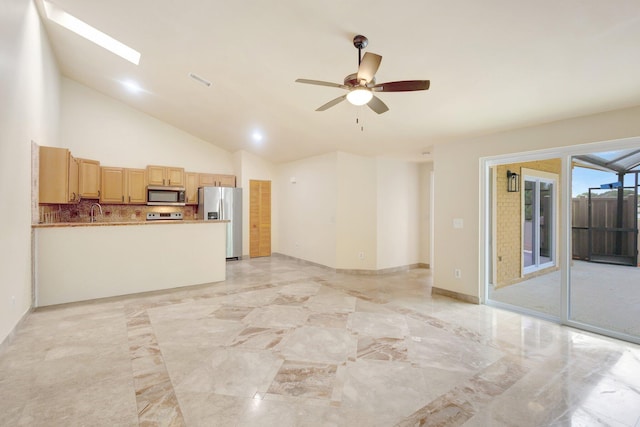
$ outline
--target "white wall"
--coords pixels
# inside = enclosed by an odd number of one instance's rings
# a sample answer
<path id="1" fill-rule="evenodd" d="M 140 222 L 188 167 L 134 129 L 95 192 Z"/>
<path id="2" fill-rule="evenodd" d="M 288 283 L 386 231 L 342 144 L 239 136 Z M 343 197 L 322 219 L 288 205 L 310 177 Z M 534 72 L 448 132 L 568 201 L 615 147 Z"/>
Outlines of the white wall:
<path id="1" fill-rule="evenodd" d="M 435 186 L 434 213 L 434 287 L 476 297 L 480 297 L 479 254 L 480 159 L 483 157 L 568 146 L 640 136 L 640 107 L 626 109 L 570 119 L 483 137 L 457 143 L 436 145 L 434 151 Z M 453 218 L 463 218 L 464 225 L 463 229 L 453 229 Z M 462 277 L 455 280 L 453 271 L 457 268 L 462 269 Z"/>
<path id="2" fill-rule="evenodd" d="M 278 246 L 281 253 L 327 266 L 336 269 L 336 234 L 337 154 L 336 152 L 279 165 L 275 187 L 277 192 L 279 241 Z M 290 182 L 293 177 L 297 183 Z"/>
<path id="3" fill-rule="evenodd" d="M 415 264 L 419 262 L 420 234 L 420 181 L 418 164 L 393 159 L 377 158 L 377 251 L 378 257 L 377 268 L 382 269 Z"/>
<path id="4" fill-rule="evenodd" d="M 211 173 L 235 173 L 231 153 L 139 111 L 68 78 L 63 78 L 61 97 L 60 145 L 69 148 L 74 156 L 98 160 L 105 166 L 144 168 L 149 164 L 184 167 L 187 171 Z"/>
<path id="5" fill-rule="evenodd" d="M 249 202 L 250 189 L 249 180 L 263 180 L 272 182 L 272 199 L 271 204 L 272 226 L 272 242 L 271 244 L 272 252 L 278 252 L 278 216 L 277 189 L 274 184 L 275 175 L 274 164 L 244 150 L 241 150 L 233 154 L 235 168 L 237 177 L 237 185 L 243 188 L 243 257 L 248 257 L 250 248 L 249 243 L 249 215 L 250 201 Z"/>
<path id="6" fill-rule="evenodd" d="M 336 268 L 343 269 L 352 269 L 375 270 L 379 259 L 376 248 L 377 237 L 376 232 L 377 211 L 376 206 L 376 159 L 358 156 L 338 151 L 337 156 L 336 232 Z M 362 253 L 364 257 L 360 260 L 359 253 Z"/>
<path id="7" fill-rule="evenodd" d="M 3 202 L 0 212 L 0 343 L 5 339 L 31 305 L 31 142 L 54 146 L 58 144 L 57 131 L 59 108 L 60 75 L 57 66 L 34 5 L 30 0 L 3 0 L 0 15 L 0 197 Z"/>
<path id="8" fill-rule="evenodd" d="M 279 252 L 339 269 L 376 270 L 410 265 L 420 262 L 421 199 L 426 189 L 422 188 L 418 164 L 391 159 L 366 157 L 341 152 L 337 152 L 279 165 L 277 178 L 279 219 Z M 292 178 L 296 179 L 296 184 L 291 183 Z"/>

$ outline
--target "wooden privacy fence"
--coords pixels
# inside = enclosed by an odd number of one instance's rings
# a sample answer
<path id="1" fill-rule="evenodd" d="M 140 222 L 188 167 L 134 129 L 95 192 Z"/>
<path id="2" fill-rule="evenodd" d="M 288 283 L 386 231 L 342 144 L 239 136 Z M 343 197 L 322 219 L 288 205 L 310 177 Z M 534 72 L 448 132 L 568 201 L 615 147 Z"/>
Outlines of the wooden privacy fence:
<path id="1" fill-rule="evenodd" d="M 622 209 L 622 227 L 618 228 L 617 221 L 617 197 L 591 197 L 591 224 L 589 224 L 589 199 L 586 197 L 572 198 L 572 252 L 573 258 L 600 262 L 610 262 L 620 264 L 630 264 L 634 265 L 637 263 L 636 252 L 638 250 L 636 238 L 637 233 L 635 216 L 637 215 L 636 207 L 637 201 L 633 194 L 624 197 Z M 591 228 L 591 249 L 589 245 L 589 228 Z"/>

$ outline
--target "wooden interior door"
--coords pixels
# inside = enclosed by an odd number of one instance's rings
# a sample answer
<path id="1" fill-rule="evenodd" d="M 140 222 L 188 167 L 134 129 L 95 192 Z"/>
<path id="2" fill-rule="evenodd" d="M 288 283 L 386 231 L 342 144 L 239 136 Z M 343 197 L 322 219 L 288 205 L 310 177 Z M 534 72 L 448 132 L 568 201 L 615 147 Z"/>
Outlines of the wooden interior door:
<path id="1" fill-rule="evenodd" d="M 271 181 L 250 180 L 250 216 L 249 220 L 250 224 L 250 257 L 262 257 L 271 255 Z"/>

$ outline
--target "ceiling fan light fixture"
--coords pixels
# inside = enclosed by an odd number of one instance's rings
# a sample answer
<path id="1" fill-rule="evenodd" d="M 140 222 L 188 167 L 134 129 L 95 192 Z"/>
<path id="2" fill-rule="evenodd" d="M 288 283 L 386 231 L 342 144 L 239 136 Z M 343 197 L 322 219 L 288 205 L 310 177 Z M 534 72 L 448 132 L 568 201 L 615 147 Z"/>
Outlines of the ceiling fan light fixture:
<path id="1" fill-rule="evenodd" d="M 372 99 L 373 95 L 369 89 L 365 88 L 357 88 L 350 91 L 347 95 L 347 100 L 352 104 L 358 106 L 364 105 L 368 103 Z"/>

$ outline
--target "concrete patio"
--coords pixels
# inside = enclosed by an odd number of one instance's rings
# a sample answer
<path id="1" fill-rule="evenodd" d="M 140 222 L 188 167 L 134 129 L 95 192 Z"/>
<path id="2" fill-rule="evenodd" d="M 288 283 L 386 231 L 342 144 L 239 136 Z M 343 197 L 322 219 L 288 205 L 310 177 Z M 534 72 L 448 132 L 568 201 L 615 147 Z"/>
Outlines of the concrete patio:
<path id="1" fill-rule="evenodd" d="M 640 268 L 578 261 L 573 261 L 571 267 L 570 300 L 570 319 L 607 329 L 640 337 Z M 517 284 L 498 289 L 490 289 L 488 295 L 491 300 L 525 308 L 546 314 L 559 317 L 560 313 L 561 278 L 559 270 L 548 274 L 536 277 Z"/>

